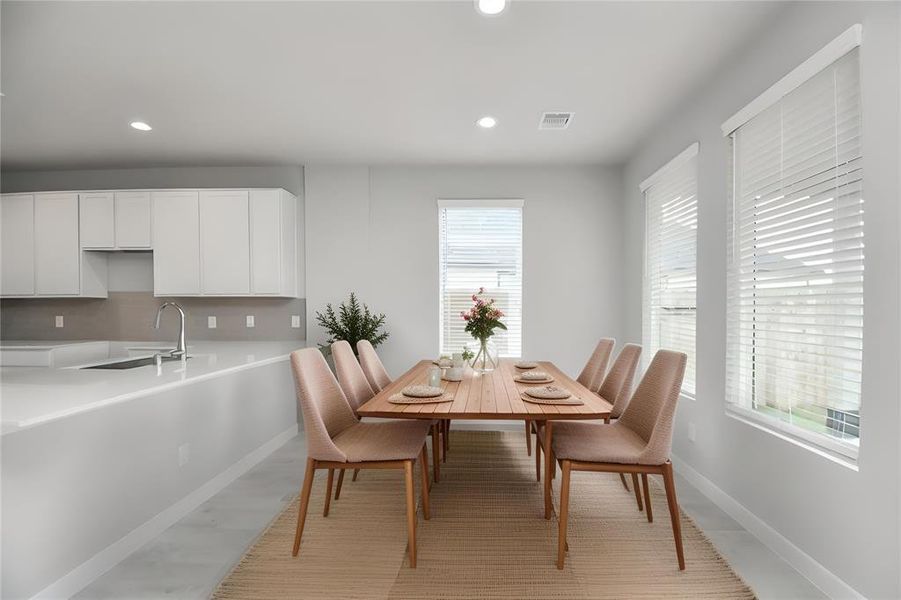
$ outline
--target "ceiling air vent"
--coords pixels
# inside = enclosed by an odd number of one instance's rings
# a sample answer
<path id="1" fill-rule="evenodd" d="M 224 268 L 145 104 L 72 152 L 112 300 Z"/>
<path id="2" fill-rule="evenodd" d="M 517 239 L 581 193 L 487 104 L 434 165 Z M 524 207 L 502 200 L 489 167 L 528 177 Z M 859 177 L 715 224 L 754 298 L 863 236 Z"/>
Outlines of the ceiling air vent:
<path id="1" fill-rule="evenodd" d="M 544 112 L 540 121 L 538 129 L 567 129 L 574 115 L 572 112 Z"/>

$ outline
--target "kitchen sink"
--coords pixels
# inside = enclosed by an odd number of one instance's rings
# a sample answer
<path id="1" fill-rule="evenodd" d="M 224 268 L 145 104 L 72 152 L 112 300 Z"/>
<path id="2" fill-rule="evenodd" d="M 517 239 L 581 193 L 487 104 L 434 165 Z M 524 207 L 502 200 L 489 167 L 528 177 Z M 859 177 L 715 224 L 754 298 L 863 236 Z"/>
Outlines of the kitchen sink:
<path id="1" fill-rule="evenodd" d="M 81 369 L 112 369 L 119 370 L 136 368 L 146 366 L 151 366 L 155 364 L 156 359 L 153 355 L 148 357 L 122 360 L 83 367 Z M 161 355 L 162 362 L 168 362 L 182 360 L 178 357 L 174 357 L 166 355 Z M 187 359 L 192 358 L 188 355 Z"/>

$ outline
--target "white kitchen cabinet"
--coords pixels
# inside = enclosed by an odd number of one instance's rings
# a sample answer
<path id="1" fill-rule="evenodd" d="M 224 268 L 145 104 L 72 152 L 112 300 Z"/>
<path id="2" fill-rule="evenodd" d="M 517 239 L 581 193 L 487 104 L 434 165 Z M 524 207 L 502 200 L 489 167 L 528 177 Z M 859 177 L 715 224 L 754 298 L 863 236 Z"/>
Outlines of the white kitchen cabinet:
<path id="1" fill-rule="evenodd" d="M 200 192 L 201 289 L 204 295 L 250 295 L 250 247 L 249 194 L 248 190 L 212 190 Z"/>
<path id="2" fill-rule="evenodd" d="M 199 197 L 198 191 L 160 191 L 151 193 L 152 203 L 152 213 L 154 292 L 155 296 L 172 295 L 199 295 L 201 291 Z"/>
<path id="3" fill-rule="evenodd" d="M 34 195 L 34 218 L 35 294 L 40 295 L 78 295 L 80 291 L 80 264 L 78 200 L 78 193 L 47 193 Z"/>
<path id="4" fill-rule="evenodd" d="M 151 194 L 147 191 L 125 191 L 115 193 L 115 226 L 116 248 L 121 249 L 150 249 L 152 244 L 151 225 Z"/>
<path id="5" fill-rule="evenodd" d="M 79 194 L 79 223 L 81 247 L 95 249 L 113 249 L 115 245 L 115 217 L 114 194 L 110 192 L 94 192 Z"/>
<path id="6" fill-rule="evenodd" d="M 35 291 L 34 264 L 34 197 L 30 194 L 12 194 L 0 196 L 0 293 L 4 296 L 33 295 Z"/>
<path id="7" fill-rule="evenodd" d="M 281 214 L 281 200 L 279 190 L 252 190 L 250 200 L 251 264 L 252 283 L 251 290 L 254 294 L 276 295 L 280 293 L 281 275 L 281 236 L 272 234 L 280 232 Z"/>

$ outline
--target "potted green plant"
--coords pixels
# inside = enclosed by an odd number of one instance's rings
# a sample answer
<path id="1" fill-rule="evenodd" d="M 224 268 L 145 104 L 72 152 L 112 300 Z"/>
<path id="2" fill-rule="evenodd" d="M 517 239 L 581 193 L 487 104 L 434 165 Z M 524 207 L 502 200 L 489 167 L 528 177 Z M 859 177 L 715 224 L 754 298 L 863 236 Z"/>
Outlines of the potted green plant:
<path id="1" fill-rule="evenodd" d="M 359 340 L 367 340 L 375 347 L 381 344 L 389 337 L 389 333 L 382 330 L 386 319 L 384 314 L 371 312 L 367 305 L 358 301 L 355 295 L 352 291 L 347 302 L 341 302 L 336 311 L 331 303 L 327 304 L 324 312 L 316 312 L 315 316 L 318 324 L 324 328 L 330 337 L 325 344 L 320 347 L 327 356 L 330 352 L 330 345 L 336 341 L 343 340 L 349 342 L 355 354 L 357 353 L 356 345 Z"/>

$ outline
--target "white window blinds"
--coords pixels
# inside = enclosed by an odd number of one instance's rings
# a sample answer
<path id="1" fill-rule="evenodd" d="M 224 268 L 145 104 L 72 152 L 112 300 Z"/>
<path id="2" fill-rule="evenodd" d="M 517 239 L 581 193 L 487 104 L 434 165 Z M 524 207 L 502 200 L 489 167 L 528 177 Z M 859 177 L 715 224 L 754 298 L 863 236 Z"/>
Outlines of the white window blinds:
<path id="1" fill-rule="evenodd" d="M 660 348 L 687 353 L 688 361 L 683 382 L 683 392 L 691 395 L 695 394 L 696 269 L 697 227 L 697 145 L 696 143 L 643 183 L 646 216 L 644 289 L 643 296 L 643 341 L 646 364 Z"/>
<path id="2" fill-rule="evenodd" d="M 506 331 L 498 330 L 491 340 L 497 345 L 499 356 L 521 356 L 522 330 L 522 200 L 500 201 L 496 200 L 470 201 L 441 200 L 439 206 L 440 353 L 450 354 L 462 351 L 464 345 L 477 352 L 478 342 L 464 331 L 465 323 L 459 314 L 472 306 L 472 295 L 483 287 L 487 296 L 495 299 L 497 307 L 506 315 L 501 319 L 507 327 Z"/>
<path id="3" fill-rule="evenodd" d="M 731 133 L 733 157 L 728 276 L 727 400 L 731 408 L 786 433 L 846 456 L 856 457 L 861 399 L 864 258 L 859 50 L 853 49 L 784 95 Z"/>

